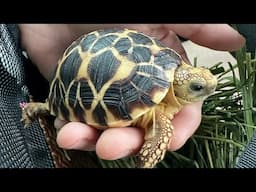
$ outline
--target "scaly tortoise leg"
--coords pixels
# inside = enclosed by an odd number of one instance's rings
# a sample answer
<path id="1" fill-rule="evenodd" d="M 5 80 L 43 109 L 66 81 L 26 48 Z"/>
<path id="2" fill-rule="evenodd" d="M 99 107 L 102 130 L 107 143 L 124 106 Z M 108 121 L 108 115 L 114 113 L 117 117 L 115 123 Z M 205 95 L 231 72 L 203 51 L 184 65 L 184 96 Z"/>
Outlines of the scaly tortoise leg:
<path id="1" fill-rule="evenodd" d="M 155 126 L 154 124 L 151 129 L 152 130 L 147 130 L 145 137 L 145 142 L 142 147 L 138 155 L 138 162 L 136 166 L 138 168 L 152 168 L 163 159 L 168 148 L 168 146 L 172 136 L 172 132 L 173 128 L 172 123 L 170 118 L 161 112 L 156 114 Z"/>
<path id="2" fill-rule="evenodd" d="M 29 126 L 30 123 L 35 120 L 41 115 L 49 115 L 49 112 L 47 103 L 33 102 L 29 103 L 21 103 L 20 105 L 22 109 L 22 117 L 21 121 L 24 122 L 24 126 L 26 127 Z"/>

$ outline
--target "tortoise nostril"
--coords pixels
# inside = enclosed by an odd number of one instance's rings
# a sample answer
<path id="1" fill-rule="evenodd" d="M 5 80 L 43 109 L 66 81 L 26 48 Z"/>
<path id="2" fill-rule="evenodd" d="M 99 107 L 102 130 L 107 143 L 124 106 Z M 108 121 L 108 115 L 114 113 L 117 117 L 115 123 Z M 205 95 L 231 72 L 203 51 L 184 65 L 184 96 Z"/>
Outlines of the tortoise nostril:
<path id="1" fill-rule="evenodd" d="M 208 90 L 209 93 L 213 93 L 215 91 L 216 87 L 215 85 L 211 85 L 213 86 L 208 86 L 207 90 Z"/>

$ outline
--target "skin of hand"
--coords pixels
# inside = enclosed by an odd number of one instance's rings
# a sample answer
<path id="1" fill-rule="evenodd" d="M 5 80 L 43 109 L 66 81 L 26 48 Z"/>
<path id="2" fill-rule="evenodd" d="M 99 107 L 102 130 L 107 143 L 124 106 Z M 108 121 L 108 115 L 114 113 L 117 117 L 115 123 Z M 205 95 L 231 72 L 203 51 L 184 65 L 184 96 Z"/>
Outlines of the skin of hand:
<path id="1" fill-rule="evenodd" d="M 180 42 L 177 35 L 190 40 L 200 45 L 217 50 L 228 51 L 233 51 L 242 47 L 246 40 L 236 31 L 228 25 L 224 24 L 101 24 L 20 24 L 19 27 L 21 34 L 21 39 L 22 47 L 26 50 L 29 57 L 46 79 L 50 80 L 54 75 L 53 73 L 59 59 L 70 43 L 83 34 L 95 30 L 103 28 L 119 27 L 133 29 L 155 37 L 162 41 L 165 45 L 175 50 L 188 62 L 185 51 Z M 55 127 L 60 130 L 57 137 L 57 142 L 60 147 L 67 149 L 88 150 L 96 150 L 97 155 L 102 159 L 113 160 L 137 153 L 143 143 L 143 130 L 138 128 L 130 127 L 117 128 L 113 129 L 108 129 L 102 132 L 85 124 L 77 122 L 66 122 L 56 119 L 55 122 Z M 184 107 L 174 118 L 172 122 L 174 126 L 173 137 L 169 146 L 169 150 L 176 150 L 182 147 L 197 129 L 201 121 L 201 111 L 202 103 L 196 103 Z"/>

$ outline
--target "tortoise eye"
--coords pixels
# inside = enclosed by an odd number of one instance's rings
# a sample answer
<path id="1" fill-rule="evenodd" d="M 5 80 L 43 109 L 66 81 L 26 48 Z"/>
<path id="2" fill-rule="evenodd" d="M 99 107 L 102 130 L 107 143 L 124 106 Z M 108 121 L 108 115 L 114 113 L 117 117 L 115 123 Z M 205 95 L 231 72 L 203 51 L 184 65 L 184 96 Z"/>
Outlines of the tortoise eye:
<path id="1" fill-rule="evenodd" d="M 203 85 L 199 83 L 191 83 L 190 88 L 192 91 L 197 91 L 198 92 L 202 90 L 203 88 L 204 90 L 204 85 Z"/>

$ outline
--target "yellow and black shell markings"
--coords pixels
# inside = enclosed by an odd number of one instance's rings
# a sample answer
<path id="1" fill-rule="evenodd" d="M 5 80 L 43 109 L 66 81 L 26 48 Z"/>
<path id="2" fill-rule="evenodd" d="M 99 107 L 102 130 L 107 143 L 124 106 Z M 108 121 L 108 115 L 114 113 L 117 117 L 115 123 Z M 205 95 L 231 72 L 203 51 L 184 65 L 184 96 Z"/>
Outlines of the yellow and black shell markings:
<path id="1" fill-rule="evenodd" d="M 130 122 L 148 111 L 154 105 L 160 103 L 165 96 L 173 82 L 174 70 L 180 64 L 181 60 L 180 56 L 172 50 L 163 46 L 160 41 L 154 39 L 132 30 L 108 29 L 106 30 L 101 30 L 90 33 L 80 38 L 72 44 L 65 52 L 59 63 L 55 77 L 52 82 L 48 101 L 51 113 L 62 119 L 69 121 L 82 121 L 94 126 L 102 127 L 107 126 L 117 126 L 124 125 L 124 122 Z"/>

